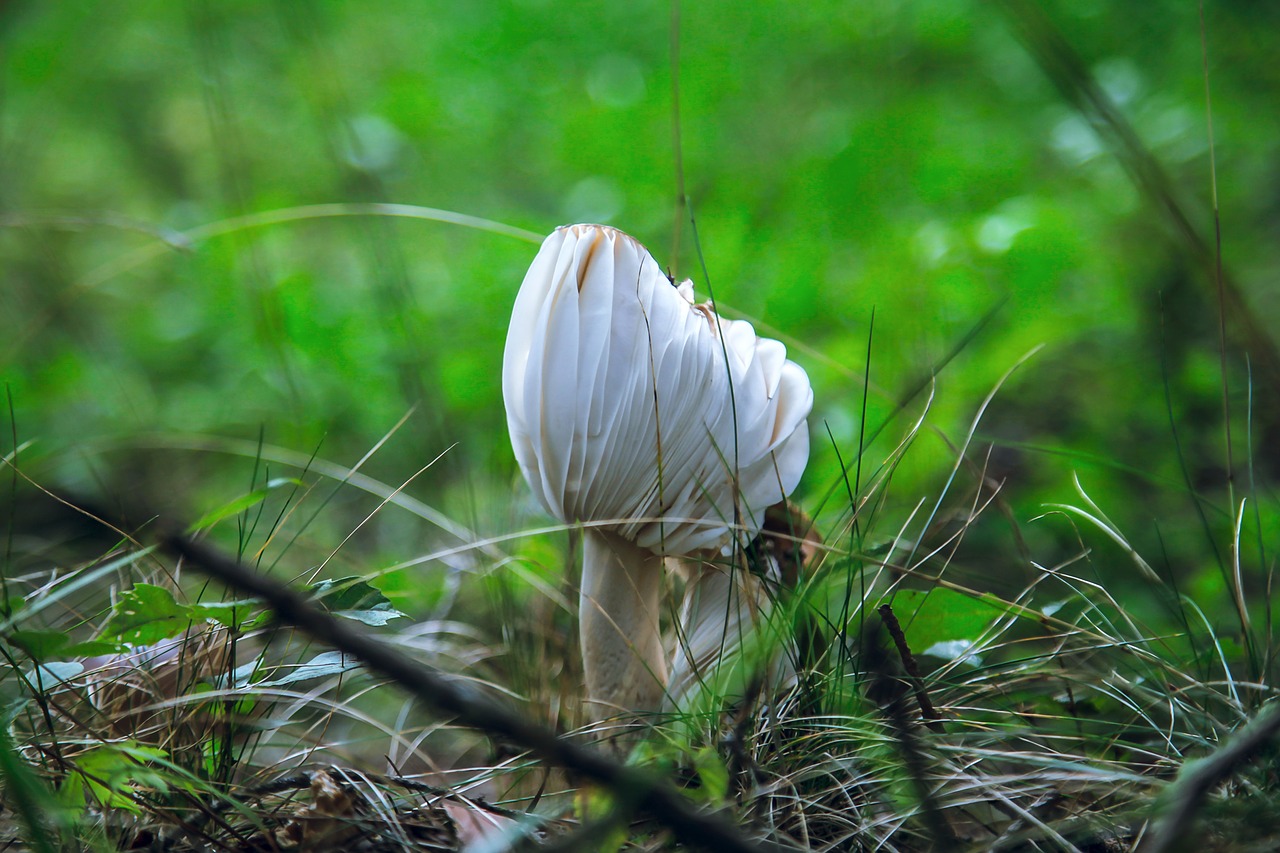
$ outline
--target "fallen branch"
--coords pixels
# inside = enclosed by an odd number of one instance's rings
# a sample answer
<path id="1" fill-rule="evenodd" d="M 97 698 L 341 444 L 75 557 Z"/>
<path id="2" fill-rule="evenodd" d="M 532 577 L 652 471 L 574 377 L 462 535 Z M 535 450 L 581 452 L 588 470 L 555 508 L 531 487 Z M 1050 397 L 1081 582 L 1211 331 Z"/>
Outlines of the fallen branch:
<path id="1" fill-rule="evenodd" d="M 1280 702 L 1271 705 L 1247 725 L 1237 732 L 1230 742 L 1209 756 L 1186 764 L 1176 780 L 1161 798 L 1160 817 L 1154 829 L 1140 849 L 1140 853 L 1165 853 L 1172 850 L 1195 849 L 1197 840 L 1188 832 L 1203 801 L 1209 792 L 1236 772 L 1240 766 L 1250 760 L 1280 732 Z"/>
<path id="2" fill-rule="evenodd" d="M 255 571 L 208 546 L 179 534 L 162 535 L 160 546 L 234 589 L 258 597 L 269 605 L 278 621 L 295 627 L 362 662 L 371 671 L 387 677 L 436 712 L 455 717 L 457 723 L 518 744 L 545 761 L 607 787 L 622 802 L 631 803 L 671 830 L 681 842 L 714 851 L 745 853 L 793 850 L 776 843 L 746 839 L 720 815 L 700 812 L 670 784 L 639 768 L 624 766 L 593 749 L 565 739 L 498 704 L 463 681 L 450 678 L 433 667 L 413 659 L 374 637 L 348 620 L 340 619 L 316 607 L 298 592 Z"/>

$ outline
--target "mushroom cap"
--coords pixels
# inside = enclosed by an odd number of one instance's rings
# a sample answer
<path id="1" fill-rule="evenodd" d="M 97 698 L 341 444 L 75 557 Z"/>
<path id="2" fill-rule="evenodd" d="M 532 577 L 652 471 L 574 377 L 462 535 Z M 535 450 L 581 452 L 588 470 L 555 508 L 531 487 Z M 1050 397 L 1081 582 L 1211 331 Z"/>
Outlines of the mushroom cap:
<path id="1" fill-rule="evenodd" d="M 606 522 L 616 533 L 658 554 L 676 555 L 746 543 L 757 534 L 766 508 L 784 499 L 797 485 L 808 459 L 807 419 L 814 397 L 805 371 L 787 358 L 783 343 L 758 337 L 749 322 L 722 320 L 706 305 L 693 305 L 691 282 L 675 287 L 641 243 L 612 227 L 585 224 L 560 227 L 545 240 L 524 279 L 515 302 L 504 355 L 503 390 L 510 434 L 517 461 L 536 495 L 551 513 L 566 522 Z"/>

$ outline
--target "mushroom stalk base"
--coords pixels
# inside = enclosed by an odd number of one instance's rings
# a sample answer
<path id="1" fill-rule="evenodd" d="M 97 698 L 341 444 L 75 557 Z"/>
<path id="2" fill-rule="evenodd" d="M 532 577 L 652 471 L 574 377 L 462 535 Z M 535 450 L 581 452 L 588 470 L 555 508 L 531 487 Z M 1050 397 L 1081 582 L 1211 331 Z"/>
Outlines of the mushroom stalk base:
<path id="1" fill-rule="evenodd" d="M 642 715 L 660 708 L 667 677 L 667 667 L 659 629 L 660 600 L 664 574 L 662 558 L 609 531 L 585 530 L 583 540 L 584 561 L 579 609 L 580 630 L 586 687 L 586 711 L 590 720 L 599 721 L 623 714 Z"/>
<path id="2" fill-rule="evenodd" d="M 684 567 L 687 580 L 680 620 L 681 629 L 669 680 L 669 701 L 677 707 L 706 679 L 714 679 L 719 664 L 733 658 L 759 616 L 762 596 L 755 578 L 740 569 L 689 562 Z"/>

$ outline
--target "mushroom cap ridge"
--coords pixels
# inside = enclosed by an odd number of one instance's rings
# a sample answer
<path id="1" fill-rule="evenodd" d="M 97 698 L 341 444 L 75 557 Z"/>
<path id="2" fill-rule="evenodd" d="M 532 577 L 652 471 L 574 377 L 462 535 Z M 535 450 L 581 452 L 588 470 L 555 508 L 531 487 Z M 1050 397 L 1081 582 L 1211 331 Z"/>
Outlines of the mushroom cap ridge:
<path id="1" fill-rule="evenodd" d="M 542 243 L 516 298 L 504 354 L 503 392 L 514 453 L 535 494 L 551 513 L 566 522 L 608 522 L 611 530 L 656 553 L 674 555 L 710 549 L 728 550 L 736 536 L 743 544 L 757 533 L 766 508 L 784 499 L 796 487 L 808 459 L 807 417 L 814 401 L 807 374 L 787 357 L 782 343 L 757 336 L 750 322 L 719 319 L 706 305 L 694 306 L 689 283 L 676 288 L 642 244 L 610 226 L 574 225 L 559 228 Z"/>

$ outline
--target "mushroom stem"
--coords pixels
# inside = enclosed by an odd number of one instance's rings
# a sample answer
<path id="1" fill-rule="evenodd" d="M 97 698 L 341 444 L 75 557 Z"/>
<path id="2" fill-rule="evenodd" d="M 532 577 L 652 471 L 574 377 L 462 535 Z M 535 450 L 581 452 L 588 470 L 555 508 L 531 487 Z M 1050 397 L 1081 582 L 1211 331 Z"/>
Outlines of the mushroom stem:
<path id="1" fill-rule="evenodd" d="M 730 665 L 742 651 L 743 642 L 760 621 L 767 618 L 772 605 L 758 579 L 744 569 L 684 559 L 682 567 L 687 580 L 680 620 L 682 630 L 677 642 L 668 688 L 669 703 L 680 708 L 705 680 L 715 682 L 720 665 Z"/>
<path id="2" fill-rule="evenodd" d="M 597 721 L 625 712 L 641 714 L 659 709 L 666 681 L 667 669 L 659 628 L 660 599 L 663 580 L 663 558 L 608 530 L 586 529 L 583 538 L 584 561 L 579 610 L 580 631 L 584 668 L 588 717 Z"/>

